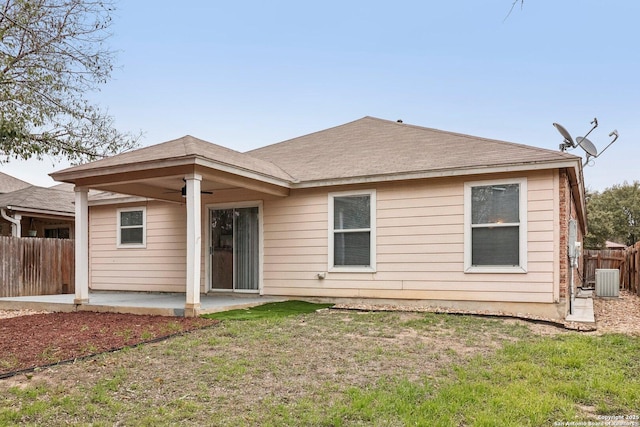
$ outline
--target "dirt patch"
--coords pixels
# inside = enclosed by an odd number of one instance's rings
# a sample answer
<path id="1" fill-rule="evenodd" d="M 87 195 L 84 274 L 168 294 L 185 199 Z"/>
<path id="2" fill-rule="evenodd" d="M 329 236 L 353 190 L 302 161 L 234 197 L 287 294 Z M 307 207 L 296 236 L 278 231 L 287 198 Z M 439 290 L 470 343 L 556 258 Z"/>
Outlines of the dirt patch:
<path id="1" fill-rule="evenodd" d="M 596 320 L 597 329 L 596 333 L 619 333 L 640 336 L 640 296 L 621 289 L 619 298 L 594 298 L 594 312 Z"/>
<path id="2" fill-rule="evenodd" d="M 366 304 L 339 304 L 334 307 L 349 310 L 404 312 L 427 312 L 487 316 L 499 318 L 503 316 L 506 322 L 518 322 L 527 321 L 532 332 L 541 335 L 551 335 L 564 332 L 562 328 L 563 324 L 567 329 L 598 334 L 611 333 L 619 333 L 633 335 L 640 335 L 640 296 L 621 289 L 619 298 L 594 298 L 594 312 L 596 323 L 595 328 L 590 324 L 582 325 L 574 323 L 563 323 L 537 316 L 523 315 L 513 317 L 506 313 L 485 311 L 466 311 L 446 308 L 427 306 L 421 307 L 394 305 Z"/>
<path id="3" fill-rule="evenodd" d="M 84 357 L 92 354 L 104 352 L 158 339 L 164 337 L 214 324 L 216 321 L 198 318 L 182 318 L 127 314 L 86 312 L 33 314 L 27 311 L 20 311 L 13 313 L 5 311 L 0 326 L 0 376 L 13 372 Z"/>

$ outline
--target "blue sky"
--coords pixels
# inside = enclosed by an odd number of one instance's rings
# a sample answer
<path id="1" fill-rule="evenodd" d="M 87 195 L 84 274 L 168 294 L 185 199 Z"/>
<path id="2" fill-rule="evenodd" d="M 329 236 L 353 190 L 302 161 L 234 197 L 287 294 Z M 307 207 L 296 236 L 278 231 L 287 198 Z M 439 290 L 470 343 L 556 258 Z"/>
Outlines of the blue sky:
<path id="1" fill-rule="evenodd" d="M 90 98 L 110 112 L 120 130 L 145 133 L 141 145 L 158 143 L 189 134 L 241 152 L 370 116 L 557 150 L 562 139 L 551 123 L 560 122 L 574 137 L 586 134 L 595 116 L 601 125 L 588 137 L 601 150 L 610 140 L 608 133 L 617 128 L 621 138 L 584 171 L 587 188 L 596 190 L 640 179 L 636 164 L 640 158 L 640 25 L 640 1 L 526 0 L 505 19 L 513 0 L 405 1 L 335 1 L 311 2 L 289 1 L 180 1 L 158 1 L 118 1 L 110 46 L 119 53 L 112 80 Z M 1 166 L 3 172 L 44 187 L 55 183 L 45 174 L 68 165 L 49 159 L 39 162 L 13 162 Z"/>

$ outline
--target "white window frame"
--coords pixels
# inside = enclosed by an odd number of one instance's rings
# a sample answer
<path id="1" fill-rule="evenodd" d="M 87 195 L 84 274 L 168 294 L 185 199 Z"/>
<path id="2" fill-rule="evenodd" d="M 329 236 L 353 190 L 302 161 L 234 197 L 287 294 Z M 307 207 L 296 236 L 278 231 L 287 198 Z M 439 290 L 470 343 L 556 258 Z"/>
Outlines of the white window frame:
<path id="1" fill-rule="evenodd" d="M 358 273 L 365 272 L 376 272 L 376 189 L 369 190 L 348 191 L 340 192 L 332 192 L 328 194 L 328 242 L 329 246 L 328 267 L 328 272 L 354 272 Z M 366 229 L 354 229 L 346 232 L 370 232 L 370 266 L 334 266 L 334 243 L 335 245 L 334 236 L 335 232 L 334 227 L 334 199 L 338 197 L 361 196 L 367 194 L 370 198 L 370 227 Z"/>
<path id="2" fill-rule="evenodd" d="M 146 209 L 145 205 L 140 207 L 135 207 L 121 208 L 117 209 L 117 248 L 146 248 L 147 221 L 146 220 Z M 121 243 L 121 231 L 123 227 L 121 224 L 121 212 L 133 212 L 136 211 L 142 211 L 142 243 Z M 124 226 L 124 228 L 138 228 L 141 226 L 137 225 L 135 226 Z"/>
<path id="3" fill-rule="evenodd" d="M 464 273 L 527 273 L 527 201 L 528 195 L 526 178 L 515 178 L 513 179 L 489 180 L 465 182 L 464 187 Z M 519 223 L 515 223 L 501 224 L 501 226 L 513 226 L 517 225 L 519 228 L 519 266 L 472 266 L 472 187 L 484 186 L 503 185 L 506 184 L 519 184 Z"/>

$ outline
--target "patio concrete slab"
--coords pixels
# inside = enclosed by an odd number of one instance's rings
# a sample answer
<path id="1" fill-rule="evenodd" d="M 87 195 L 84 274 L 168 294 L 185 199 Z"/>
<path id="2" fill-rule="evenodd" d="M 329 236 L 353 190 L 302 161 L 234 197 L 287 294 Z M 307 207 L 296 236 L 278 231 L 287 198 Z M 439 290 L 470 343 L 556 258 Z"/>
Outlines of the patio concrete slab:
<path id="1" fill-rule="evenodd" d="M 151 293 L 129 292 L 90 292 L 89 297 L 89 303 L 80 305 L 74 304 L 75 294 L 16 297 L 0 298 L 0 309 L 28 309 L 42 311 L 60 311 L 64 312 L 83 311 L 107 312 L 172 316 L 185 316 L 185 293 Z M 287 298 L 264 296 L 253 294 L 209 294 L 201 296 L 201 305 L 198 314 L 203 314 L 255 306 L 270 302 L 283 301 Z"/>

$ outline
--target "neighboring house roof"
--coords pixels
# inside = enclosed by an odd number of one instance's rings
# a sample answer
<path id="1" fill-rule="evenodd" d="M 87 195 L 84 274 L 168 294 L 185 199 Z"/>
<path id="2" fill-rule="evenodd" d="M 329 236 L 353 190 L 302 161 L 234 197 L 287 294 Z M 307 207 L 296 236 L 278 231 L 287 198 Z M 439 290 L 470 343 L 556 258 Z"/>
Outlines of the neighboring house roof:
<path id="1" fill-rule="evenodd" d="M 75 211 L 74 202 L 74 194 L 67 191 L 58 190 L 35 186 L 30 186 L 19 190 L 4 194 L 0 194 L 0 208 L 5 208 L 17 211 L 46 214 L 53 214 L 65 216 L 74 216 Z"/>
<path id="2" fill-rule="evenodd" d="M 626 249 L 627 246 L 626 245 L 610 241 L 606 241 L 605 244 L 606 248 L 611 249 Z"/>
<path id="3" fill-rule="evenodd" d="M 556 162 L 575 160 L 576 156 L 567 153 L 433 129 L 369 117 L 365 117 L 346 124 L 251 151 L 247 154 L 276 164 L 300 182 L 323 181 L 348 178 L 452 171 L 466 169 L 486 169 L 491 167 Z"/>
<path id="4" fill-rule="evenodd" d="M 31 186 L 31 184 L 29 183 L 13 177 L 4 173 L 0 172 L 0 193 L 7 193 L 21 189 Z"/>

